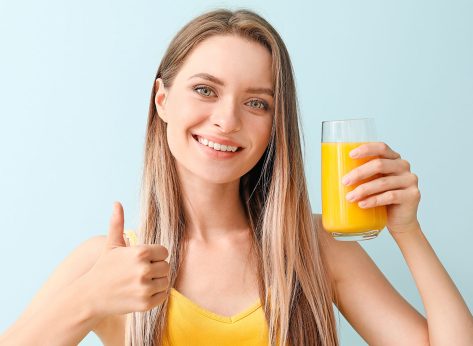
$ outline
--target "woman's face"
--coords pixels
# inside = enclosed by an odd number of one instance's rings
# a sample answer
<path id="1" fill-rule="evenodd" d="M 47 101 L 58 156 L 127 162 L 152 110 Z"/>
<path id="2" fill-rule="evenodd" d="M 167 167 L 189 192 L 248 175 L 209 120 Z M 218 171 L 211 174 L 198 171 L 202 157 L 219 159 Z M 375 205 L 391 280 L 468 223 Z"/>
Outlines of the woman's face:
<path id="1" fill-rule="evenodd" d="M 274 111 L 271 63 L 271 56 L 268 50 L 261 45 L 234 35 L 222 35 L 211 37 L 198 44 L 186 58 L 171 87 L 165 90 L 160 79 L 156 81 L 158 89 L 155 100 L 159 115 L 167 124 L 167 137 L 171 153 L 175 157 L 178 171 L 181 175 L 190 173 L 208 181 L 216 183 L 225 183 L 237 180 L 251 169 L 262 156 L 269 142 Z M 211 148 L 212 143 L 219 143 Z"/>

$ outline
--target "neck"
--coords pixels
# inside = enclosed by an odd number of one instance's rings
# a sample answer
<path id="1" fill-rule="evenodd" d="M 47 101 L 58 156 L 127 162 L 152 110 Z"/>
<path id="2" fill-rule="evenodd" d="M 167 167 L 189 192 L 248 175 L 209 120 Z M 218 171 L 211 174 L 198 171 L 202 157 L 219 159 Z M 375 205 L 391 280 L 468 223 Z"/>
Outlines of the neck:
<path id="1" fill-rule="evenodd" d="M 230 237 L 246 235 L 249 231 L 248 221 L 239 194 L 239 179 L 232 182 L 218 184 L 206 181 L 196 178 L 181 179 L 181 186 L 187 224 L 186 225 L 186 236 L 190 239 L 198 240 L 209 243 L 215 241 L 226 239 Z"/>

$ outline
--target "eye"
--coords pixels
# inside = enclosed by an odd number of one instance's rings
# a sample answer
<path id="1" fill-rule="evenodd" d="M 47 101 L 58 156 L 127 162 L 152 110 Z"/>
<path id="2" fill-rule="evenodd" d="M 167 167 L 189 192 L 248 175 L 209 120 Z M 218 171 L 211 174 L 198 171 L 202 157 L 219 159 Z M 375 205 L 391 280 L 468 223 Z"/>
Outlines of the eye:
<path id="1" fill-rule="evenodd" d="M 195 91 L 203 96 L 209 97 L 210 96 L 214 93 L 212 89 L 206 86 L 198 86 L 194 87 L 194 89 Z"/>
<path id="2" fill-rule="evenodd" d="M 268 105 L 266 102 L 259 100 L 255 99 L 248 102 L 251 106 L 251 107 L 256 108 L 267 110 L 269 106 Z"/>

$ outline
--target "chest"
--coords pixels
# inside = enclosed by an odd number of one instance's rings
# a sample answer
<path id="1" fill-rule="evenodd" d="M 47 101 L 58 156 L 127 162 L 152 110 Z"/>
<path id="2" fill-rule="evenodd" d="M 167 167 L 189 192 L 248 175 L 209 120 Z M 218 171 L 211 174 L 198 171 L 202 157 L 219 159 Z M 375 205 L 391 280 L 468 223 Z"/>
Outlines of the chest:
<path id="1" fill-rule="evenodd" d="M 193 303 L 210 312 L 223 316 L 234 316 L 254 305 L 259 298 L 259 293 L 257 281 L 257 263 L 249 242 L 222 244 L 211 246 L 189 242 L 177 278 L 174 288 Z M 114 315 L 107 318 L 94 330 L 105 345 L 122 345 L 124 340 L 126 321 L 126 315 Z"/>
<path id="2" fill-rule="evenodd" d="M 251 250 L 250 242 L 234 243 L 225 243 L 213 245 L 206 245 L 196 242 L 189 242 L 183 260 L 174 288 L 198 306 L 211 312 L 224 316 L 233 316 L 253 305 L 259 298 L 259 293 L 257 281 L 257 265 L 255 257 Z"/>

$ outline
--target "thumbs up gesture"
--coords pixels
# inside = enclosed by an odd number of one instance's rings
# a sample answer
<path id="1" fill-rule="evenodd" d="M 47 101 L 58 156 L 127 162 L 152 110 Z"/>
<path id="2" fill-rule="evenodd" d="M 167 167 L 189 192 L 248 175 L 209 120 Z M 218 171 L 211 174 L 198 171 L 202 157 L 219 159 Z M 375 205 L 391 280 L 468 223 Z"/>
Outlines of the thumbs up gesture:
<path id="1" fill-rule="evenodd" d="M 122 204 L 115 202 L 109 226 L 108 236 L 101 253 L 94 265 L 85 275 L 90 285 L 95 307 L 98 315 L 106 316 L 114 314 L 122 314 L 139 311 L 147 311 L 162 303 L 168 294 L 169 280 L 169 263 L 164 260 L 169 256 L 166 248 L 160 245 L 140 245 L 128 247 L 123 237 L 124 225 L 124 214 Z"/>

